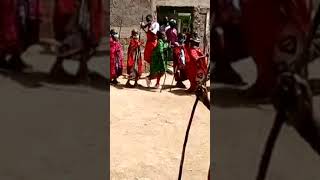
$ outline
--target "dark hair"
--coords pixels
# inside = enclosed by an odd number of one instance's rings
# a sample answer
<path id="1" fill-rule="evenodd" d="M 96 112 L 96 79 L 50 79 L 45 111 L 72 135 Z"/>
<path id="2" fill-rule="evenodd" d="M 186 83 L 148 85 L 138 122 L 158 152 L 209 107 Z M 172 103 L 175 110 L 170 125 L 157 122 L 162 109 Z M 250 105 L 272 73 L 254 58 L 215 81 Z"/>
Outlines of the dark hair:
<path id="1" fill-rule="evenodd" d="M 168 17 L 166 15 L 163 20 L 163 24 L 167 24 L 169 21 Z"/>
<path id="2" fill-rule="evenodd" d="M 178 37 L 179 40 L 183 40 L 181 39 L 186 40 L 186 35 L 182 33 L 179 33 L 177 37 Z"/>
<path id="3" fill-rule="evenodd" d="M 150 14 L 146 16 L 146 20 L 149 21 L 150 20 L 151 22 L 153 18 L 154 17 Z"/>
<path id="4" fill-rule="evenodd" d="M 176 23 L 173 21 L 169 21 L 170 28 L 171 27 L 173 28 L 176 27 Z"/>
<path id="5" fill-rule="evenodd" d="M 110 30 L 110 35 L 112 35 L 112 36 L 116 34 L 115 30 L 113 29 Z"/>
<path id="6" fill-rule="evenodd" d="M 158 39 L 164 39 L 166 35 L 165 34 L 164 32 L 158 31 L 157 34 Z"/>

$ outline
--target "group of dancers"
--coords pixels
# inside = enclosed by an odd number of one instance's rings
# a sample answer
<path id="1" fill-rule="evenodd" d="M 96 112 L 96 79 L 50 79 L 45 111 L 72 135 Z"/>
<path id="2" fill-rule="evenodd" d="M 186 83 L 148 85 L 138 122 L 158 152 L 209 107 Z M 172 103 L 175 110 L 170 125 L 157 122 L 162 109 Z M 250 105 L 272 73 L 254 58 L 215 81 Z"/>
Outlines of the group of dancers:
<path id="1" fill-rule="evenodd" d="M 127 70 L 128 78 L 126 86 L 131 87 L 136 87 L 144 71 L 143 66 L 143 60 L 150 65 L 149 75 L 145 79 L 148 87 L 152 86 L 152 80 L 156 80 L 154 88 L 160 88 L 160 81 L 167 71 L 168 61 L 173 61 L 174 76 L 176 83 L 175 87 L 182 88 L 187 88 L 183 82 L 184 81 L 189 80 L 190 86 L 187 91 L 190 92 L 194 92 L 199 84 L 206 78 L 208 69 L 208 54 L 205 54 L 200 48 L 200 38 L 196 32 L 190 33 L 177 33 L 176 24 L 176 20 L 165 17 L 164 24 L 161 26 L 157 23 L 152 15 L 146 15 L 146 23 L 142 22 L 140 24 L 142 30 L 146 33 L 147 39 L 145 46 L 140 38 L 141 34 L 136 29 L 132 30 L 129 45 L 127 52 Z M 119 40 L 119 33 L 114 30 L 110 30 L 110 76 L 111 84 L 118 84 L 117 78 L 123 74 L 124 61 L 123 48 Z M 142 45 L 144 48 L 144 54 L 142 59 L 141 50 Z M 134 85 L 130 84 L 131 79 L 134 81 Z"/>

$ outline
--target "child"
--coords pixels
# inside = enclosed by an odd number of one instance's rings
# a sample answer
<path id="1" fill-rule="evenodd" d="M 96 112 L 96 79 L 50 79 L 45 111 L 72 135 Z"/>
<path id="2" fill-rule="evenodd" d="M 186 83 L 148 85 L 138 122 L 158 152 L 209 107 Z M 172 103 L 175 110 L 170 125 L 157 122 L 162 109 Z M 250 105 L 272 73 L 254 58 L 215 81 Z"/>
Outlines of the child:
<path id="1" fill-rule="evenodd" d="M 184 34 L 180 33 L 178 35 L 178 42 L 176 42 L 174 47 L 173 50 L 173 58 L 174 76 L 175 80 L 177 81 L 176 86 L 177 87 L 182 88 L 186 88 L 184 84 L 183 83 L 184 80 L 187 80 L 185 69 L 186 62 L 188 57 L 186 53 L 186 49 L 184 43 L 184 42 L 186 38 Z"/>
<path id="2" fill-rule="evenodd" d="M 112 84 L 118 84 L 117 78 L 122 75 L 123 63 L 123 51 L 122 46 L 119 41 L 118 39 L 119 37 L 118 33 L 113 30 L 111 30 L 110 35 L 110 75 L 110 79 Z"/>
<path id="3" fill-rule="evenodd" d="M 168 47 L 168 43 L 164 42 L 166 41 L 166 37 L 164 32 L 162 32 L 158 31 L 157 35 L 158 39 L 158 41 L 157 45 L 152 54 L 152 57 L 150 67 L 150 75 L 146 78 L 147 86 L 150 87 L 151 81 L 153 79 L 157 79 L 156 83 L 155 88 L 159 88 L 160 86 L 160 81 L 161 77 L 165 74 L 167 65 L 167 63 L 166 59 L 164 55 L 164 50 Z"/>
<path id="4" fill-rule="evenodd" d="M 127 73 L 129 76 L 126 85 L 130 87 L 131 86 L 130 81 L 134 79 L 135 81 L 134 87 L 135 86 L 137 86 L 137 82 L 140 77 L 141 76 L 143 71 L 142 67 L 143 67 L 142 63 L 142 59 L 141 54 L 140 47 L 142 43 L 139 39 L 139 35 L 137 31 L 138 30 L 132 30 L 130 39 L 130 43 L 128 49 L 127 69 Z"/>

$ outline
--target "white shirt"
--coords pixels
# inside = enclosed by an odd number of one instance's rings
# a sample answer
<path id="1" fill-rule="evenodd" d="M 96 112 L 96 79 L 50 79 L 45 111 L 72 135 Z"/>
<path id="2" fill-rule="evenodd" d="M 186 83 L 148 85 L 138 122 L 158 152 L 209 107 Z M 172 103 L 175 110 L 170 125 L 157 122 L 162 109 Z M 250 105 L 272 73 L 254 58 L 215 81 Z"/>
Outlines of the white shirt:
<path id="1" fill-rule="evenodd" d="M 153 22 L 150 27 L 149 30 L 154 34 L 158 34 L 156 33 L 160 30 L 160 26 L 159 23 L 155 22 Z"/>
<path id="2" fill-rule="evenodd" d="M 183 64 L 184 66 L 186 64 L 185 57 L 185 53 L 183 49 L 181 49 L 181 57 L 180 57 Z"/>

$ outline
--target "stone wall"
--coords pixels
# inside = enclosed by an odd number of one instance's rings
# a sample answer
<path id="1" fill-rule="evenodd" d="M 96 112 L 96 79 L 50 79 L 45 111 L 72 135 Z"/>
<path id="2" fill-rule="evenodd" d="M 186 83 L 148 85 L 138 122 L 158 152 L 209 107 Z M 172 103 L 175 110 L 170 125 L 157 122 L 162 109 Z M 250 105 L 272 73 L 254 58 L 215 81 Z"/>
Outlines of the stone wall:
<path id="1" fill-rule="evenodd" d="M 202 43 L 201 42 L 201 47 L 205 46 L 209 47 L 210 45 L 210 13 L 209 8 L 204 8 L 196 7 L 193 12 L 194 18 L 193 27 L 195 32 L 199 32 L 198 33 L 201 39 Z"/>
<path id="2" fill-rule="evenodd" d="M 198 31 L 203 38 L 206 19 L 209 17 L 210 0 L 200 0 L 196 1 L 192 0 L 110 0 L 110 7 L 111 5 L 110 14 L 110 28 L 114 29 L 119 32 L 121 30 L 120 35 L 123 43 L 126 44 L 130 35 L 132 29 L 139 29 L 139 23 L 143 17 L 144 19 L 147 14 L 152 14 L 156 15 L 156 7 L 161 6 L 186 7 L 194 7 L 195 11 L 193 12 L 195 17 L 193 25 L 195 31 Z M 206 25 L 207 29 L 207 39 L 209 39 L 209 22 L 208 20 Z M 145 33 L 142 32 L 142 38 L 145 39 Z M 208 16 L 204 15 L 206 12 Z"/>
<path id="3" fill-rule="evenodd" d="M 210 8 L 210 0 L 159 0 L 155 1 L 155 6 L 171 6 L 188 7 L 197 7 L 199 6 L 205 8 Z"/>

